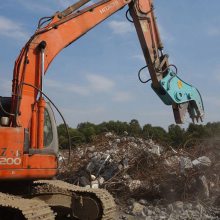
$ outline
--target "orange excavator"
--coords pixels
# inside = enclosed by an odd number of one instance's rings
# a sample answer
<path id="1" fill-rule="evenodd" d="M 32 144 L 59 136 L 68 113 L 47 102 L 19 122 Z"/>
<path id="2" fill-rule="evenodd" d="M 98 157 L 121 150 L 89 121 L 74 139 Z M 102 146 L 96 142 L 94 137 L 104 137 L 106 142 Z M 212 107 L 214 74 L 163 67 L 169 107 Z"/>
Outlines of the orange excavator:
<path id="1" fill-rule="evenodd" d="M 43 219 L 114 219 L 115 205 L 113 198 L 105 189 L 90 189 L 72 185 L 62 181 L 54 180 L 58 170 L 58 140 L 55 120 L 51 105 L 54 105 L 43 91 L 43 77 L 52 61 L 58 53 L 107 18 L 127 5 L 128 9 L 126 14 L 129 20 L 134 23 L 140 42 L 146 62 L 146 66 L 149 70 L 152 88 L 155 92 L 166 105 L 171 105 L 173 110 L 176 123 L 183 123 L 185 115 L 188 112 L 193 121 L 203 119 L 204 109 L 200 94 L 197 89 L 181 80 L 177 74 L 177 69 L 175 65 L 169 64 L 168 55 L 163 53 L 163 48 L 154 14 L 153 0 L 102 0 L 90 6 L 86 5 L 90 0 L 81 0 L 64 10 L 48 17 L 41 18 L 36 31 L 23 48 L 15 63 L 12 85 L 12 97 L 0 97 L 0 185 L 1 189 L 0 198 L 0 219 L 26 219 L 30 220 Z M 141 71 L 139 71 L 139 77 L 142 82 L 146 82 L 141 79 Z"/>

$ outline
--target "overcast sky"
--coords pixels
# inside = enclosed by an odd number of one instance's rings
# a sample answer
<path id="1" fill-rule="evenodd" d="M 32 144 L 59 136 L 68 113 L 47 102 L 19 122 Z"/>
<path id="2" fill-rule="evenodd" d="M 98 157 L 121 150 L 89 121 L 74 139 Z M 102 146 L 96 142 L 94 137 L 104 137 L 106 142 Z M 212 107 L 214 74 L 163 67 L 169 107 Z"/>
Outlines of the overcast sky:
<path id="1" fill-rule="evenodd" d="M 53 62 L 45 78 L 45 91 L 48 95 L 57 105 L 63 113 L 69 125 L 75 127 L 78 123 L 87 121 L 95 123 L 111 120 L 129 121 L 136 118 L 143 125 L 149 123 L 167 128 L 174 121 L 171 107 L 164 105 L 151 89 L 149 84 L 142 84 L 138 81 L 137 72 L 145 64 L 142 53 L 133 24 L 129 23 L 125 17 L 126 7 L 99 25 L 60 53 Z M 203 97 L 206 115 L 205 123 L 220 120 L 220 57 L 219 53 L 220 45 L 220 0 L 186 0 L 182 1 L 170 0 L 155 0 L 155 11 L 165 49 L 170 56 L 170 62 L 175 64 L 179 70 L 179 77 L 198 88 Z M 11 84 L 14 62 L 24 44 L 35 30 L 40 17 L 51 15 L 55 12 L 63 9 L 75 1 L 69 0 L 8 0 L 0 2 L 0 91 L 2 96 L 9 96 L 11 92 Z M 187 118 L 186 125 L 191 121 Z M 61 119 L 57 119 L 59 124 Z"/>

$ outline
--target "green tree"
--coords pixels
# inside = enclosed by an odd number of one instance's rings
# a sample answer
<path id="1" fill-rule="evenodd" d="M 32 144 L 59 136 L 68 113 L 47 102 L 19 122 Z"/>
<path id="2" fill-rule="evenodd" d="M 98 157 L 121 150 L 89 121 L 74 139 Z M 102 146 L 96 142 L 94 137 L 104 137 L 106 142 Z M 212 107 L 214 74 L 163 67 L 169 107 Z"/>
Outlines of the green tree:
<path id="1" fill-rule="evenodd" d="M 129 124 L 129 131 L 130 135 L 135 136 L 140 136 L 142 133 L 142 129 L 138 121 L 139 120 L 133 119 L 132 119 Z"/>
<path id="2" fill-rule="evenodd" d="M 168 139 L 166 130 L 161 127 L 158 126 L 154 127 L 150 124 L 147 124 L 143 126 L 143 131 L 142 133 L 144 138 L 149 139 L 151 139 L 164 144 L 167 142 L 167 138 Z"/>
<path id="3" fill-rule="evenodd" d="M 95 137 L 96 133 L 96 125 L 92 123 L 86 122 L 84 123 L 80 123 L 77 127 L 78 131 L 84 135 L 85 139 L 86 142 L 90 142 L 92 139 L 94 135 Z"/>
<path id="4" fill-rule="evenodd" d="M 205 126 L 191 123 L 188 127 L 186 131 L 187 132 L 187 136 L 193 138 L 203 138 L 208 137 L 208 129 L 205 128 Z"/>
<path id="5" fill-rule="evenodd" d="M 64 124 L 59 124 L 61 125 L 57 126 L 58 136 L 59 144 L 61 148 L 65 149 L 69 147 L 69 138 L 67 133 L 66 128 Z M 85 138 L 83 134 L 79 131 L 76 129 L 75 129 L 68 127 L 68 129 L 70 137 L 70 141 L 72 146 L 75 144 L 85 142 Z"/>
<path id="6" fill-rule="evenodd" d="M 180 127 L 180 126 L 173 124 L 168 127 L 168 135 L 170 142 L 171 145 L 175 146 L 179 146 L 183 144 L 185 140 L 185 130 Z"/>
<path id="7" fill-rule="evenodd" d="M 57 127 L 58 137 L 60 147 L 64 149 L 68 147 L 68 136 L 65 125 L 63 124 L 61 124 Z"/>
<path id="8" fill-rule="evenodd" d="M 168 138 L 167 137 L 167 133 L 165 129 L 161 127 L 157 126 L 155 127 L 153 127 L 153 136 L 154 140 L 155 140 L 163 144 L 164 144 L 166 143 Z"/>

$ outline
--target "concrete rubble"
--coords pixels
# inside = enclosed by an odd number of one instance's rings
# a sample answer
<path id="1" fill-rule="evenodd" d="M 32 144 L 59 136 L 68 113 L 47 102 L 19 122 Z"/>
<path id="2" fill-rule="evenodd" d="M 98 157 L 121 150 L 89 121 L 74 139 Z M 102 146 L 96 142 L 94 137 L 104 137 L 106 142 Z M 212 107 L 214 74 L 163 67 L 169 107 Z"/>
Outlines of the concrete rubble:
<path id="1" fill-rule="evenodd" d="M 196 167 L 201 169 L 203 168 L 210 167 L 211 165 L 211 160 L 206 156 L 202 156 L 192 161 L 192 164 Z"/>
<path id="2" fill-rule="evenodd" d="M 161 219 L 174 220 L 178 219 L 185 220 L 194 219 L 192 220 L 211 219 L 216 219 L 218 218 L 214 216 L 208 212 L 207 211 L 203 205 L 197 202 L 186 202 L 178 201 L 171 203 L 165 204 L 161 203 L 153 204 L 148 203 L 144 205 L 141 204 L 135 201 L 132 205 L 128 205 L 126 211 L 125 209 L 125 213 L 120 215 L 119 219 L 125 219 L 130 220 L 134 219 L 145 220 L 156 220 Z"/>
<path id="3" fill-rule="evenodd" d="M 119 219 L 220 219 L 219 209 L 220 203 L 220 184 L 219 155 L 214 152 L 211 145 L 204 148 L 194 146 L 186 149 L 176 149 L 159 145 L 151 140 L 145 140 L 140 138 L 130 137 L 126 132 L 122 137 L 109 132 L 99 136 L 91 143 L 83 145 L 74 149 L 72 153 L 71 162 L 68 166 L 65 162 L 65 159 L 61 160 L 60 171 L 59 178 L 78 185 L 95 188 L 105 188 L 112 193 L 119 207 Z M 67 158 L 67 152 L 63 151 L 61 158 Z"/>

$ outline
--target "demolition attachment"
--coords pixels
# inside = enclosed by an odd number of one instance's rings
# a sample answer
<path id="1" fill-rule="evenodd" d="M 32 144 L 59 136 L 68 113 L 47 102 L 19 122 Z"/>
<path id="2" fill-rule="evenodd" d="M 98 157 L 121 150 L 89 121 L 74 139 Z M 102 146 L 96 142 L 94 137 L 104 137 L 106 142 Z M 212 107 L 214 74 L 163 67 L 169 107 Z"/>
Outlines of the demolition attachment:
<path id="1" fill-rule="evenodd" d="M 174 71 L 169 68 L 168 71 L 167 75 L 159 81 L 159 85 L 160 85 L 159 89 L 152 86 L 153 89 L 164 103 L 167 105 L 171 105 L 173 106 L 173 110 L 176 123 L 180 124 L 184 122 L 185 115 L 188 110 L 189 115 L 193 122 L 198 121 L 203 121 L 204 111 L 203 101 L 199 92 L 196 88 L 189 84 L 183 81 L 178 77 Z"/>

